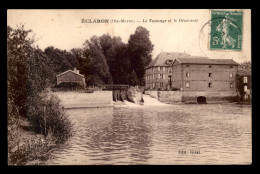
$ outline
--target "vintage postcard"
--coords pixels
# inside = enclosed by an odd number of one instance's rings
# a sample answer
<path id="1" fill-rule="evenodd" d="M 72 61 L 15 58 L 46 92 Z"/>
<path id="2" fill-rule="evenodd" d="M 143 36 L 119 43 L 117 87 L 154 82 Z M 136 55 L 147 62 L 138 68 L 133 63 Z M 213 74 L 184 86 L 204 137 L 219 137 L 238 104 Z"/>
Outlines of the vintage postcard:
<path id="1" fill-rule="evenodd" d="M 7 14 L 7 22 L 8 124 L 8 165 L 213 165 L 252 164 L 252 121 L 251 44 L 251 9 L 130 9 L 32 10 L 20 10 L 8 9 Z"/>

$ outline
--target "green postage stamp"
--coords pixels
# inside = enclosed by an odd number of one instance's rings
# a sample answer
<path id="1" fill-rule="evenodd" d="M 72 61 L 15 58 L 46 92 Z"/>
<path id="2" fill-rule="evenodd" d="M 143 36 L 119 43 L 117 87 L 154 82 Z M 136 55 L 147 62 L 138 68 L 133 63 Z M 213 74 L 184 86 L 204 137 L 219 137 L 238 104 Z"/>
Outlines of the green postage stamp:
<path id="1" fill-rule="evenodd" d="M 243 24 L 243 11 L 235 11 L 215 10 L 211 10 L 211 20 L 210 29 L 211 27 L 210 34 L 210 50 L 226 50 L 241 51 L 242 49 L 242 44 Z"/>

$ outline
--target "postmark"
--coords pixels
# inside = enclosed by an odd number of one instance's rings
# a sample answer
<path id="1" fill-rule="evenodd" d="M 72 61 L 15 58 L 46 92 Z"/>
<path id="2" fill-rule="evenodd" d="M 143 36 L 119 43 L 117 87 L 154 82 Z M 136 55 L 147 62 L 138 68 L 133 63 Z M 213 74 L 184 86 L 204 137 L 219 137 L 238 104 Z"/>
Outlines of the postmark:
<path id="1" fill-rule="evenodd" d="M 243 26 L 243 11 L 235 11 L 215 10 L 211 10 L 211 14 L 210 33 L 210 41 L 209 46 L 210 50 L 222 50 L 237 51 L 241 51 L 242 49 L 242 40 L 243 34 L 242 30 Z"/>

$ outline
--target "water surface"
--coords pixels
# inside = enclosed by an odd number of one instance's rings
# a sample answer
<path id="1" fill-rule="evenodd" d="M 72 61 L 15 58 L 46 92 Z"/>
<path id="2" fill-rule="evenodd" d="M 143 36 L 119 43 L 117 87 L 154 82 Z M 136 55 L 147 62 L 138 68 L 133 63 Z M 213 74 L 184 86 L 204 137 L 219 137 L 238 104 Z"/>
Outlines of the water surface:
<path id="1" fill-rule="evenodd" d="M 124 107 L 114 108 L 71 109 L 66 111 L 73 123 L 74 135 L 63 145 L 52 153 L 52 158 L 48 160 L 47 164 L 60 165 L 96 165 L 101 164 L 105 165 L 110 164 L 120 165 L 137 164 L 249 164 L 252 158 L 251 143 L 251 106 L 207 104 L 209 105 L 180 105 L 162 106 Z"/>

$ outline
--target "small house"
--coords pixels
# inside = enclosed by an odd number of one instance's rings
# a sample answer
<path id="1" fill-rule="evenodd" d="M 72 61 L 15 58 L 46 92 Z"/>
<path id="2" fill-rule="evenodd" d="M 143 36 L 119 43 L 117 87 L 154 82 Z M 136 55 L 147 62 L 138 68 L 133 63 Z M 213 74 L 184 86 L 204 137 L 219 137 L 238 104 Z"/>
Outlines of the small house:
<path id="1" fill-rule="evenodd" d="M 68 70 L 60 74 L 59 74 L 56 76 L 57 80 L 57 85 L 59 85 L 63 83 L 64 84 L 68 83 L 73 84 L 78 84 L 82 86 L 85 86 L 85 79 L 84 75 L 83 75 L 78 72 L 80 71 L 75 68 L 74 67 L 74 71 L 70 70 Z"/>

